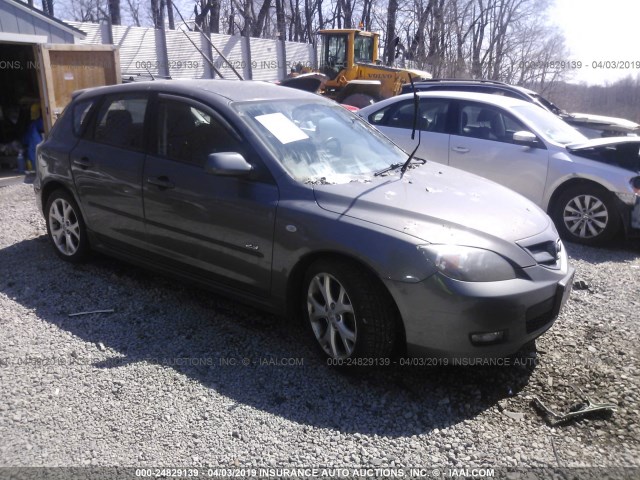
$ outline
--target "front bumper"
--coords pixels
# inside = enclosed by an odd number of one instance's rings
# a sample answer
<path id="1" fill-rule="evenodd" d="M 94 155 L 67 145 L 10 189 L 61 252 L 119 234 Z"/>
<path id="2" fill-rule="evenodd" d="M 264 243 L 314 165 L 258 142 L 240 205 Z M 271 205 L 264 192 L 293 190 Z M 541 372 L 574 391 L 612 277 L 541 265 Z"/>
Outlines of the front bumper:
<path id="1" fill-rule="evenodd" d="M 569 265 L 562 271 L 554 270 L 537 265 L 523 269 L 523 278 L 497 282 L 464 282 L 451 279 L 439 273 L 419 283 L 386 282 L 397 303 L 404 324 L 407 344 L 407 353 L 412 356 L 449 358 L 463 361 L 480 358 L 495 358 L 511 355 L 550 328 L 570 295 L 575 270 Z M 503 331 L 505 336 L 501 340 L 491 344 L 474 344 L 471 339 L 472 334 Z"/>

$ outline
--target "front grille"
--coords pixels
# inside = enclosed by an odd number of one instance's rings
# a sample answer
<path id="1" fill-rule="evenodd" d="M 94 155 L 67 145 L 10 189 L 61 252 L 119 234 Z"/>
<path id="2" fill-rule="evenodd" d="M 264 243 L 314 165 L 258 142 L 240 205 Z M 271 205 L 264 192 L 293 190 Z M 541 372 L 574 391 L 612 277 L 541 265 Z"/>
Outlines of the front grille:
<path id="1" fill-rule="evenodd" d="M 554 311 L 555 297 L 552 297 L 527 309 L 525 318 L 526 320 L 526 331 L 528 334 L 540 329 L 554 320 Z"/>
<path id="2" fill-rule="evenodd" d="M 547 241 L 531 245 L 523 246 L 521 245 L 535 260 L 538 264 L 553 268 L 560 268 L 560 252 L 562 248 L 562 243 L 558 240 L 554 241 Z"/>

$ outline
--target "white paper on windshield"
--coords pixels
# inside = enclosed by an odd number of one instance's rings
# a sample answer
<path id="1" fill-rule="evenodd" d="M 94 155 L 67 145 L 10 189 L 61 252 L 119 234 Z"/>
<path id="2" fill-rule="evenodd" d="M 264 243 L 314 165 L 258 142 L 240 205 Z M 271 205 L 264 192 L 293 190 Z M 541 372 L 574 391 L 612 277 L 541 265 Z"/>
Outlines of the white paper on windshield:
<path id="1" fill-rule="evenodd" d="M 278 112 L 270 114 L 262 115 L 255 117 L 257 121 L 258 121 L 283 144 L 287 144 L 292 142 L 309 138 L 307 134 L 303 131 L 283 114 Z"/>

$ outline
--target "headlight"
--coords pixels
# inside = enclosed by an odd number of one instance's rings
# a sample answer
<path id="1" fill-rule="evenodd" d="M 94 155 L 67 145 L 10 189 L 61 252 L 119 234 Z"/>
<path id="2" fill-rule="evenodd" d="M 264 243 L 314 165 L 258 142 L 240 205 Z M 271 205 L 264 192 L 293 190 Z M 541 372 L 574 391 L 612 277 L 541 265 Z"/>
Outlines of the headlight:
<path id="1" fill-rule="evenodd" d="M 484 282 L 508 280 L 516 278 L 515 271 L 509 262 L 502 257 L 492 251 L 469 247 L 450 245 L 425 245 L 418 247 L 424 255 L 440 272 L 449 277 L 458 280 L 472 282 Z"/>

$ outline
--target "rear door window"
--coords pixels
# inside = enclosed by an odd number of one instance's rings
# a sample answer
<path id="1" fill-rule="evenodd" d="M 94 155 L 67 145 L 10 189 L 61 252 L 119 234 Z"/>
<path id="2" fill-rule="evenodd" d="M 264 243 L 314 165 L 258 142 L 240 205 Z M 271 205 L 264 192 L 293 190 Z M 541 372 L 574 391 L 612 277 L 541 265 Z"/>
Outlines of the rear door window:
<path id="1" fill-rule="evenodd" d="M 106 98 L 99 111 L 93 137 L 95 141 L 131 150 L 142 150 L 144 146 L 144 121 L 148 100 L 147 95 L 110 96 Z"/>
<path id="2" fill-rule="evenodd" d="M 421 98 L 420 103 L 420 107 L 417 119 L 416 128 L 426 131 L 444 133 L 446 126 L 446 117 L 449 107 L 450 102 L 446 99 Z M 375 125 L 406 129 L 413 129 L 414 118 L 415 114 L 415 108 L 413 100 L 410 100 L 391 105 L 373 114 L 369 118 L 369 122 Z"/>
<path id="3" fill-rule="evenodd" d="M 89 113 L 96 100 L 94 99 L 88 99 L 90 100 L 81 101 L 74 104 L 72 113 L 73 119 L 73 129 L 74 135 L 80 137 L 82 134 L 88 122 Z"/>

